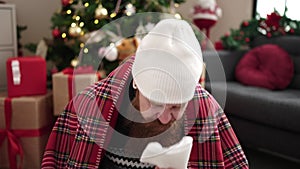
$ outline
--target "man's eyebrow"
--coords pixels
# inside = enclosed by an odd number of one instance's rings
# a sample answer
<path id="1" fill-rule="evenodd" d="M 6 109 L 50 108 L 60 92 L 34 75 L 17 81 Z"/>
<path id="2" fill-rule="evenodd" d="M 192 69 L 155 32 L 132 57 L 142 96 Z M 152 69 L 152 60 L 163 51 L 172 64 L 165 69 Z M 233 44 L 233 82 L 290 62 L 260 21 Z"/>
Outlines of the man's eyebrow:
<path id="1" fill-rule="evenodd" d="M 158 105 L 167 105 L 165 103 L 161 103 L 149 100 L 151 104 Z"/>

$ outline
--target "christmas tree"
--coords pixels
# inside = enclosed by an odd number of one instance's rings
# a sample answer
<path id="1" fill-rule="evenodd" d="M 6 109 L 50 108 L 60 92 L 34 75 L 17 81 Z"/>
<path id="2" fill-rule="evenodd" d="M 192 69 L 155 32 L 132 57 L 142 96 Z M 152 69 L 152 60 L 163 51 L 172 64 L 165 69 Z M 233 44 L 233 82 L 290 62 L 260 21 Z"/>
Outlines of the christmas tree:
<path id="1" fill-rule="evenodd" d="M 89 38 L 95 34 L 95 32 L 107 24 L 121 17 L 126 16 L 129 18 L 125 19 L 127 25 L 131 25 L 131 28 L 135 26 L 135 29 L 126 30 L 122 27 L 122 31 L 135 31 L 130 33 L 124 33 L 130 35 L 134 34 L 137 30 L 136 30 L 140 24 L 146 25 L 147 23 L 141 23 L 135 20 L 131 20 L 130 17 L 136 13 L 147 12 L 157 12 L 170 13 L 173 15 L 177 15 L 175 8 L 179 6 L 179 4 L 184 2 L 184 0 L 144 0 L 146 1 L 130 0 L 125 1 L 119 0 L 61 0 L 62 8 L 51 17 L 52 24 L 52 31 L 53 39 L 46 39 L 47 51 L 46 59 L 54 63 L 59 71 L 70 66 L 72 60 L 76 59 L 81 52 L 93 54 L 99 53 L 99 50 L 87 52 L 89 48 L 84 49 Z M 114 61 L 104 58 L 103 63 L 108 72 L 118 65 L 118 61 Z M 111 39 L 101 37 L 101 43 L 96 44 L 99 49 L 101 45 L 106 46 Z M 107 28 L 107 33 L 113 34 L 110 37 L 114 36 L 114 32 L 117 32 L 119 28 Z M 36 50 L 36 45 L 30 44 L 32 45 L 27 45 L 27 49 Z M 146 22 L 152 23 L 157 18 L 153 17 Z"/>

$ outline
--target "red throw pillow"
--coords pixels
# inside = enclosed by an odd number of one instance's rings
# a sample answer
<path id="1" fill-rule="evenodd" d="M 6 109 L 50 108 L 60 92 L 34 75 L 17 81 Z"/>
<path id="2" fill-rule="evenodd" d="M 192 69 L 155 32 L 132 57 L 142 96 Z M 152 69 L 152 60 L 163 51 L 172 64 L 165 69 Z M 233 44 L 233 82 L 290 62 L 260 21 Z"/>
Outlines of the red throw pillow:
<path id="1" fill-rule="evenodd" d="M 292 60 L 287 52 L 283 49 L 276 45 L 270 44 L 267 44 L 254 48 L 244 55 L 237 65 L 235 72 L 236 79 L 243 84 L 247 85 L 254 86 L 262 87 L 270 89 L 283 89 L 287 87 L 291 81 L 293 77 L 294 71 L 294 66 Z"/>

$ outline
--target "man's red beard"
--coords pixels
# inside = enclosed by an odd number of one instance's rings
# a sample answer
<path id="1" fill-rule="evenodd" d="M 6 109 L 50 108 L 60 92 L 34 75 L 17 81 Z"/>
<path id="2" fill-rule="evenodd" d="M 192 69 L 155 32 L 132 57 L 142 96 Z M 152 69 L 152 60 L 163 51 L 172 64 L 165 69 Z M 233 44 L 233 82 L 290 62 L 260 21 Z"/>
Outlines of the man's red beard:
<path id="1" fill-rule="evenodd" d="M 149 142 L 153 142 L 155 141 L 160 143 L 163 147 L 167 147 L 172 145 L 180 141 L 184 135 L 183 124 L 183 118 L 180 118 L 182 119 L 176 121 L 175 119 L 171 120 L 170 122 L 166 124 L 162 124 L 158 119 L 153 120 L 155 121 L 147 122 L 143 122 L 143 118 L 141 114 L 136 112 L 132 113 L 131 111 L 127 113 L 129 117 L 123 119 L 123 125 L 127 130 L 128 131 L 127 136 L 135 138 L 139 138 L 138 146 L 135 142 L 130 142 L 130 138 L 128 141 L 126 147 L 129 148 L 133 148 L 141 150 L 145 150 L 144 149 Z M 138 91 L 135 92 L 137 92 L 135 97 L 132 101 L 132 105 L 134 106 L 136 110 L 139 110 L 139 99 L 138 95 L 139 95 Z"/>

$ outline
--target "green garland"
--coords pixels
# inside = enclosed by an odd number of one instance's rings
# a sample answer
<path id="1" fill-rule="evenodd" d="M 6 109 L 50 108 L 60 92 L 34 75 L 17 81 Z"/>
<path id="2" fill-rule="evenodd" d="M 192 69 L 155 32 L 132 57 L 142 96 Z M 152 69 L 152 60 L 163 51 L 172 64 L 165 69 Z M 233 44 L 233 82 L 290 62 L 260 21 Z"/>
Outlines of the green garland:
<path id="1" fill-rule="evenodd" d="M 267 15 L 267 18 L 262 18 L 258 13 L 255 18 L 250 20 L 244 21 L 241 23 L 239 29 L 231 29 L 230 32 L 221 37 L 222 47 L 227 50 L 235 50 L 240 49 L 244 47 L 248 47 L 255 38 L 259 36 L 265 36 L 269 38 L 279 36 L 291 35 L 295 35 L 300 36 L 300 21 L 293 20 L 287 17 L 286 14 L 287 8 L 282 16 L 275 10 L 271 14 Z"/>

